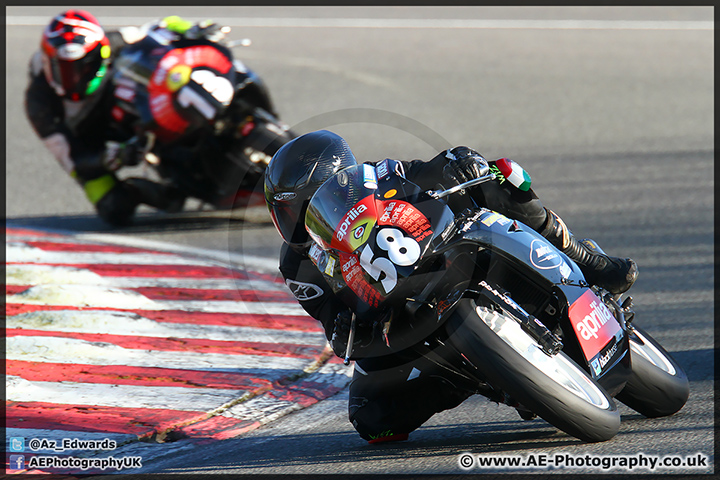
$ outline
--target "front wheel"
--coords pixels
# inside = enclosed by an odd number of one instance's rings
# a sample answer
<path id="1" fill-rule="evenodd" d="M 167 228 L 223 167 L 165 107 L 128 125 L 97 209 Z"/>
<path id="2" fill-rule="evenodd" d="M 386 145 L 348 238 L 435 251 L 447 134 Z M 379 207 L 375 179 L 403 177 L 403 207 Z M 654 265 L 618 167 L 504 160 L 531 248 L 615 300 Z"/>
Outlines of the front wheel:
<path id="1" fill-rule="evenodd" d="M 651 418 L 671 415 L 679 411 L 687 401 L 689 394 L 689 382 L 685 373 L 665 349 L 643 330 L 635 327 L 629 338 L 630 342 L 632 369 L 632 374 L 626 385 L 616 398 L 629 407 L 647 417 Z"/>
<path id="2" fill-rule="evenodd" d="M 236 161 L 242 163 L 245 172 L 231 204 L 232 208 L 243 208 L 247 207 L 265 205 L 265 201 L 262 186 L 264 172 L 273 155 L 284 145 L 295 138 L 295 134 L 279 122 L 274 120 L 270 115 L 256 108 L 252 130 L 243 138 L 238 150 L 238 155 Z"/>
<path id="3" fill-rule="evenodd" d="M 261 108 L 254 108 L 252 115 L 252 121 L 246 123 L 247 132 L 244 132 L 243 147 L 242 153 L 251 163 L 256 165 L 263 171 L 277 150 L 296 137 L 295 133 L 289 129 L 289 127 Z"/>
<path id="4" fill-rule="evenodd" d="M 449 341 L 479 370 L 481 375 L 494 387 L 504 391 L 521 404 L 558 428 L 575 437 L 588 442 L 607 441 L 617 434 L 620 424 L 620 415 L 612 398 L 576 364 L 562 352 L 552 356 L 546 355 L 530 336 L 524 332 L 515 320 L 503 314 L 476 304 L 474 300 L 466 299 L 460 301 L 456 310 L 448 321 Z"/>

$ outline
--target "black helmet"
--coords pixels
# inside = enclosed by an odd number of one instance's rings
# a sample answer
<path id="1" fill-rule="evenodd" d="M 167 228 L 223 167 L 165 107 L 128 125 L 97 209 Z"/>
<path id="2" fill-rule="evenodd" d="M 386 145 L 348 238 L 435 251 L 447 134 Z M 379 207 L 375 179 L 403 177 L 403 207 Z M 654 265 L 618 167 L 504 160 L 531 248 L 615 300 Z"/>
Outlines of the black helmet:
<path id="1" fill-rule="evenodd" d="M 310 241 L 304 225 L 304 216 L 310 199 L 317 189 L 332 175 L 343 169 L 358 164 L 346 141 L 338 135 L 326 130 L 321 130 L 302 135 L 290 141 L 277 151 L 266 168 L 264 186 L 265 200 L 276 228 L 285 242 L 292 246 L 306 246 Z"/>

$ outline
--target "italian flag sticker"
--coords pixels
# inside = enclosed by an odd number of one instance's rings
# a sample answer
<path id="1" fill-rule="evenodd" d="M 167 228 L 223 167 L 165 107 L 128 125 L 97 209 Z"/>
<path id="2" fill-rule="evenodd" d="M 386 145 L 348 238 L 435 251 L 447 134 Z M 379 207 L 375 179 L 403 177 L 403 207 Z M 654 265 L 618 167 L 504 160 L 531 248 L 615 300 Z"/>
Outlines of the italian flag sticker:
<path id="1" fill-rule="evenodd" d="M 518 163 L 506 158 L 502 158 L 495 162 L 502 175 L 513 185 L 520 190 L 525 191 L 529 190 L 531 183 L 531 178 Z"/>

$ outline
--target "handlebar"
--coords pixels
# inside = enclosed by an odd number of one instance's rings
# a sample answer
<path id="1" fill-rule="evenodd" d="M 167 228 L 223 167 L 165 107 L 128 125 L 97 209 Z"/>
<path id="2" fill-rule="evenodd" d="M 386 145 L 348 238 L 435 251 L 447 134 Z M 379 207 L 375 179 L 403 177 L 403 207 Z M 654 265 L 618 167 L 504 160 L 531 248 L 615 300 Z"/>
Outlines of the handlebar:
<path id="1" fill-rule="evenodd" d="M 454 193 L 463 189 L 478 185 L 485 182 L 494 180 L 496 177 L 495 173 L 489 172 L 488 174 L 457 185 L 448 189 L 442 190 L 431 190 L 427 192 L 427 193 L 434 198 L 439 199 Z"/>

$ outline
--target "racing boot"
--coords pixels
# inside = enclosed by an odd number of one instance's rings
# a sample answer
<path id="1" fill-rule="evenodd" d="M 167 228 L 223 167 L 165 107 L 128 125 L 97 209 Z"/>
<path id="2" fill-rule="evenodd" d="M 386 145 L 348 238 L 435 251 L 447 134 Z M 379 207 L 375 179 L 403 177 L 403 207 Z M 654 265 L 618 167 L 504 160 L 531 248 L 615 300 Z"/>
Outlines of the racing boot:
<path id="1" fill-rule="evenodd" d="M 170 213 L 176 213 L 182 210 L 185 200 L 185 196 L 178 190 L 171 186 L 157 183 L 143 178 L 132 177 L 125 180 L 125 185 L 133 194 L 137 202 L 148 205 L 154 208 Z"/>
<path id="2" fill-rule="evenodd" d="M 614 294 L 619 294 L 628 290 L 634 283 L 638 275 L 638 268 L 636 263 L 630 258 L 623 259 L 606 255 L 594 241 L 588 239 L 580 241 L 573 237 L 571 233 L 560 217 L 546 208 L 547 216 L 545 226 L 539 233 L 564 253 L 578 265 L 588 283 L 605 289 Z"/>

